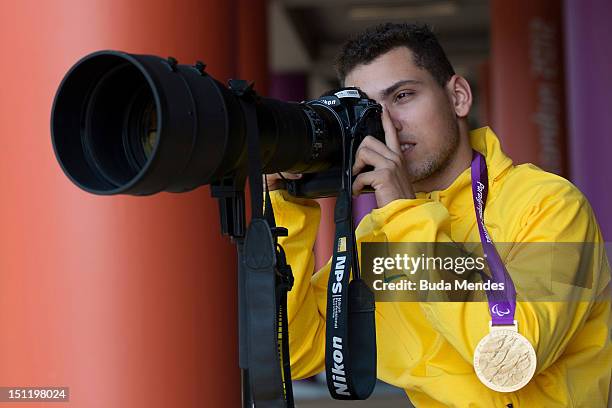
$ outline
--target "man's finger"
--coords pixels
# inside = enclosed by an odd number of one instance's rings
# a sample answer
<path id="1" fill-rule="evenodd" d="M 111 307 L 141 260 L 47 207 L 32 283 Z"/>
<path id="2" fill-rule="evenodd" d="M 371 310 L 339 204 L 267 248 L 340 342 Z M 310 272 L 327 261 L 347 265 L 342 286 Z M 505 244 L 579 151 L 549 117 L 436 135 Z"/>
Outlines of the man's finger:
<path id="1" fill-rule="evenodd" d="M 267 184 L 268 188 L 272 191 L 281 188 L 284 184 L 281 175 L 287 180 L 294 180 L 302 178 L 302 174 L 297 174 L 291 173 L 284 172 L 280 173 L 265 174 L 261 176 L 264 184 Z"/>
<path id="2" fill-rule="evenodd" d="M 355 162 L 353 168 L 353 173 L 357 173 L 362 170 L 365 164 L 373 165 L 375 168 L 379 164 L 389 168 L 393 163 L 398 166 L 401 166 L 402 156 L 394 152 L 383 143 L 371 136 L 367 136 L 360 145 L 356 153 Z M 371 152 L 366 152 L 367 156 L 364 157 L 360 150 L 367 149 L 372 151 L 384 158 L 388 161 L 381 160 L 372 156 Z M 373 161 L 364 163 L 364 160 L 368 160 Z"/>
<path id="3" fill-rule="evenodd" d="M 393 124 L 389 114 L 386 106 L 383 106 L 382 115 L 381 114 L 383 129 L 385 134 L 385 138 L 386 144 L 389 148 L 389 149 L 398 154 L 401 154 L 401 150 L 399 140 L 397 136 L 397 132 Z"/>
<path id="4" fill-rule="evenodd" d="M 394 160 L 400 156 L 397 155 L 383 142 L 374 137 L 369 135 L 365 137 L 361 144 L 360 143 L 359 148 L 366 147 L 370 149 L 375 151 L 381 155 L 389 159 L 390 160 Z"/>
<path id="5" fill-rule="evenodd" d="M 352 195 L 358 195 L 365 186 L 371 185 L 374 181 L 375 175 L 373 170 L 369 172 L 363 173 L 357 176 L 354 181 L 352 187 Z"/>
<path id="6" fill-rule="evenodd" d="M 389 167 L 395 163 L 390 159 L 382 155 L 376 151 L 367 146 L 363 146 L 358 149 L 356 156 L 354 164 L 352 170 L 354 174 L 355 174 L 362 170 L 366 165 L 370 165 L 376 168 Z"/>

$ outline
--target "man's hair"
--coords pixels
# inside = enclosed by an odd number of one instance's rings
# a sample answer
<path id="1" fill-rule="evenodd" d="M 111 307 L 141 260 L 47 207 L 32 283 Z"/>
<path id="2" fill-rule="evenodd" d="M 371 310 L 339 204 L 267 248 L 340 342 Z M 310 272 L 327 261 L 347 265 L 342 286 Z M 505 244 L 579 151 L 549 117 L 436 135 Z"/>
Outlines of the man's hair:
<path id="1" fill-rule="evenodd" d="M 336 62 L 336 70 L 340 81 L 344 86 L 344 81 L 349 72 L 361 64 L 367 64 L 383 54 L 397 47 L 406 47 L 413 53 L 413 61 L 417 67 L 427 70 L 443 88 L 455 72 L 446 55 L 430 27 L 424 24 L 406 24 L 386 23 L 372 27 L 348 40 L 343 46 Z"/>

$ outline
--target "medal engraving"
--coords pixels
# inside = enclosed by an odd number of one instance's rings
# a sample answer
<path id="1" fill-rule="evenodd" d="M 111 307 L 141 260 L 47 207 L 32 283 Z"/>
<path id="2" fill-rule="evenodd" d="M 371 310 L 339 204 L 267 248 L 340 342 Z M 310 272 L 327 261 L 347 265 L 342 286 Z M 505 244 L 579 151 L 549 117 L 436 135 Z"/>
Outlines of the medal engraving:
<path id="1" fill-rule="evenodd" d="M 499 392 L 513 392 L 525 386 L 534 375 L 536 367 L 536 355 L 533 347 L 526 338 L 513 329 L 507 329 L 495 328 L 479 342 L 475 349 L 473 362 L 475 371 L 480 381 L 488 387 Z"/>

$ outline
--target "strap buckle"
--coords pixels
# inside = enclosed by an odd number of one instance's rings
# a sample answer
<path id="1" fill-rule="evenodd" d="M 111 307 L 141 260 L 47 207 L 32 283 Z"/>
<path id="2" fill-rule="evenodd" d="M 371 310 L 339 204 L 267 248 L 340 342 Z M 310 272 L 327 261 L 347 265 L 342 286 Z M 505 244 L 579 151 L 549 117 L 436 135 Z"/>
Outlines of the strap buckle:
<path id="1" fill-rule="evenodd" d="M 513 324 L 507 325 L 494 325 L 492 324 L 492 320 L 489 321 L 489 326 L 490 332 L 494 331 L 495 330 L 510 330 L 518 332 L 518 324 L 517 320 L 513 320 Z"/>
<path id="2" fill-rule="evenodd" d="M 288 291 L 292 289 L 294 282 L 294 278 L 291 266 L 287 263 L 286 256 L 284 250 L 280 244 L 276 243 L 276 269 L 276 274 L 280 280 L 279 287 Z M 273 231 L 273 234 L 278 232 L 287 234 L 287 229 L 283 227 L 276 227 L 273 229 L 277 229 L 281 231 Z"/>

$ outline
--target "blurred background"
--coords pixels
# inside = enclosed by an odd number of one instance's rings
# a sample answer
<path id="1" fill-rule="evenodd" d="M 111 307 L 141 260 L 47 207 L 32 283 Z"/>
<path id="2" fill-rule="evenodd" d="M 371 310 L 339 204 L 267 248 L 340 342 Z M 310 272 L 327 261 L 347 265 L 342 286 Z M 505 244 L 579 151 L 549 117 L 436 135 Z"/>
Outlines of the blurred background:
<path id="1" fill-rule="evenodd" d="M 3 188 L 0 203 L 0 318 L 0 386 L 70 386 L 70 407 L 240 407 L 240 379 L 237 360 L 235 249 L 219 232 L 217 206 L 207 186 L 185 194 L 161 193 L 151 197 L 98 197 L 79 190 L 65 177 L 54 158 L 48 124 L 53 97 L 65 72 L 83 55 L 101 48 L 176 57 L 181 64 L 204 60 L 208 72 L 223 81 L 235 77 L 254 80 L 259 93 L 291 102 L 310 99 L 338 85 L 332 65 L 340 46 L 351 35 L 371 25 L 387 21 L 430 23 L 457 71 L 469 80 L 476 99 L 470 121 L 473 127 L 492 126 L 515 163 L 530 162 L 570 179 L 585 193 L 596 213 L 606 240 L 612 240 L 612 189 L 610 184 L 612 144 L 612 46 L 612 4 L 607 0 L 178 0 L 171 2 L 159 0 L 0 0 L 0 12 L 0 184 Z M 300 407 L 327 407 L 331 403 L 321 377 L 296 382 L 296 398 Z M 330 257 L 332 200 L 321 200 L 323 219 L 315 250 L 319 267 Z M 403 391 L 381 383 L 370 401 L 349 403 L 370 407 L 410 406 Z M 20 407 L 41 406 L 19 402 Z"/>
<path id="2" fill-rule="evenodd" d="M 333 67 L 337 53 L 347 38 L 369 26 L 386 22 L 422 22 L 432 26 L 456 71 L 470 82 L 475 99 L 470 119 L 471 127 L 491 126 L 500 138 L 505 152 L 517 163 L 529 162 L 570 179 L 588 196 L 595 209 L 605 237 L 610 240 L 612 229 L 610 184 L 604 175 L 610 170 L 606 158 L 612 151 L 610 122 L 606 101 L 612 101 L 612 81 L 604 79 L 612 68 L 612 48 L 604 45 L 612 39 L 612 33 L 600 16 L 612 14 L 612 3 L 601 1 L 576 2 L 555 0 L 515 1 L 478 0 L 380 1 L 354 0 L 271 0 L 269 4 L 269 96 L 287 100 L 311 99 L 339 85 Z M 318 268 L 329 260 L 333 243 L 333 199 L 321 199 L 322 223 L 315 249 Z M 322 376 L 296 385 L 296 397 L 319 402 L 325 400 L 326 386 Z M 375 407 L 399 406 L 397 401 L 405 397 L 392 388 L 378 385 L 375 397 L 362 405 Z"/>

